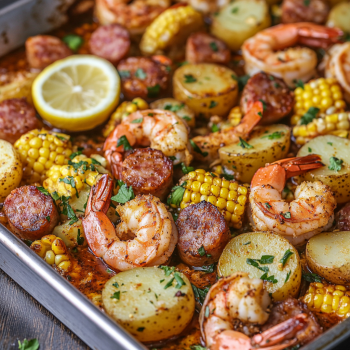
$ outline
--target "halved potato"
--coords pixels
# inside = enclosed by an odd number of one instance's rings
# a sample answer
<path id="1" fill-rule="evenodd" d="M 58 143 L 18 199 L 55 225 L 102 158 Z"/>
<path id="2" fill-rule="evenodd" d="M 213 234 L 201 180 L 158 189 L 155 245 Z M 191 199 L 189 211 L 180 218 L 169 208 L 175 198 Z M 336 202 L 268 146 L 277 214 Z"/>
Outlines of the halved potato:
<path id="1" fill-rule="evenodd" d="M 208 118 L 213 115 L 224 116 L 228 114 L 231 108 L 235 106 L 237 101 L 238 90 L 237 81 L 233 78 L 237 77 L 234 72 L 226 67 L 215 64 L 203 63 L 198 64 L 187 64 L 177 69 L 174 74 L 173 81 L 173 93 L 176 100 L 186 103 L 197 115 L 202 115 Z"/>
<path id="2" fill-rule="evenodd" d="M 350 231 L 341 231 L 339 232 L 327 232 L 321 233 L 311 238 L 307 244 L 306 249 L 306 253 L 307 263 L 313 272 L 319 275 L 329 281 L 336 284 L 346 284 L 350 283 Z"/>
<path id="3" fill-rule="evenodd" d="M 74 247 L 78 245 L 77 239 L 79 231 L 80 233 L 80 237 L 84 238 L 84 240 L 82 246 L 87 246 L 87 241 L 84 234 L 84 230 L 83 228 L 82 221 L 79 219 L 78 221 L 70 225 L 69 222 L 72 220 L 68 220 L 62 224 L 59 225 L 55 227 L 52 233 L 63 240 L 67 247 Z"/>
<path id="4" fill-rule="evenodd" d="M 342 31 L 346 32 L 350 32 L 350 3 L 348 2 L 342 2 L 333 7 L 329 14 L 327 22 L 327 26 L 340 28 Z"/>
<path id="5" fill-rule="evenodd" d="M 14 189 L 18 187 L 22 178 L 22 164 L 19 156 L 12 144 L 4 140 L 0 140 L 0 203 L 4 201 L 8 194 Z"/>
<path id="6" fill-rule="evenodd" d="M 195 114 L 185 103 L 175 100 L 177 99 L 171 98 L 165 98 L 154 101 L 150 104 L 150 108 L 153 109 L 164 109 L 172 111 L 181 118 L 185 120 L 188 125 L 192 128 L 195 127 Z"/>
<path id="7" fill-rule="evenodd" d="M 258 263 L 259 267 L 264 268 L 268 267 L 267 277 L 273 276 L 277 283 L 266 282 L 266 288 L 275 300 L 283 300 L 290 296 L 297 297 L 301 281 L 301 267 L 299 255 L 294 246 L 290 244 L 288 240 L 279 235 L 267 232 L 255 232 L 251 233 L 244 233 L 232 239 L 225 248 L 220 258 L 218 265 L 218 274 L 225 277 L 237 272 L 247 272 L 251 278 L 260 278 L 265 272 L 256 267 L 249 264 L 247 259 L 261 259 L 264 255 L 274 256 L 273 263 L 265 264 Z M 282 269 L 280 261 L 288 250 L 292 253 Z"/>
<path id="8" fill-rule="evenodd" d="M 311 171 L 304 174 L 299 177 L 299 181 L 321 181 L 330 187 L 335 194 L 335 197 L 338 204 L 348 202 L 350 198 L 350 140 L 332 135 L 323 135 L 325 136 L 320 136 L 313 139 L 302 147 L 298 152 L 298 156 L 305 156 L 311 154 L 315 154 L 320 155 L 325 166 L 316 170 Z M 339 171 L 331 170 L 329 168 L 332 156 L 342 160 L 341 168 Z"/>
<path id="9" fill-rule="evenodd" d="M 107 313 L 116 321 L 139 340 L 145 342 L 154 342 L 180 334 L 186 327 L 190 323 L 194 313 L 195 305 L 195 301 L 193 291 L 190 282 L 186 276 L 179 272 L 172 273 L 167 277 L 163 269 L 156 267 L 148 267 L 146 268 L 137 268 L 127 271 L 122 272 L 111 278 L 104 287 L 102 294 L 103 305 Z M 176 278 L 180 277 L 185 284 L 179 288 Z"/>
<path id="10" fill-rule="evenodd" d="M 213 16 L 213 21 L 210 29 L 212 34 L 225 42 L 229 46 L 231 50 L 239 50 L 244 42 L 246 40 L 262 30 L 270 26 L 271 20 L 269 13 L 269 7 L 265 1 L 257 0 L 238 0 L 230 2 L 230 4 L 221 9 L 219 13 L 215 16 Z"/>
<path id="11" fill-rule="evenodd" d="M 244 148 L 238 143 L 223 147 L 219 149 L 219 156 L 223 165 L 227 170 L 227 172 L 234 174 L 236 179 L 242 182 L 250 183 L 254 174 L 260 167 L 264 167 L 266 163 L 270 163 L 285 158 L 289 150 L 290 144 L 290 129 L 288 126 L 279 124 L 268 126 L 255 128 L 251 134 L 248 143 L 254 148 Z"/>

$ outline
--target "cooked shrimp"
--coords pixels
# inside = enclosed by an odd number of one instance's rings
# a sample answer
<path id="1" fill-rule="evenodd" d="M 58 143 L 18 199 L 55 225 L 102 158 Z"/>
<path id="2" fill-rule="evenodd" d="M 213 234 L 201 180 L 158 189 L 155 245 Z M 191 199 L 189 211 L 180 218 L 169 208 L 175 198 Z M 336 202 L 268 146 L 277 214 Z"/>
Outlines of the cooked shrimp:
<path id="1" fill-rule="evenodd" d="M 326 48 L 337 42 L 342 33 L 339 29 L 327 27 L 306 22 L 301 23 L 283 24 L 266 29 L 258 33 L 250 39 L 246 40 L 242 47 L 242 51 L 245 62 L 245 69 L 247 74 L 253 75 L 261 71 L 274 75 L 283 79 L 290 86 L 294 86 L 292 81 L 300 79 L 305 82 L 309 80 L 315 73 L 315 69 L 317 64 L 317 57 L 315 52 L 309 48 L 291 47 L 300 44 L 316 47 Z"/>
<path id="2" fill-rule="evenodd" d="M 309 341 L 309 335 L 308 328 L 313 325 L 314 321 L 307 313 L 301 313 L 259 334 L 254 335 L 252 338 L 236 330 L 240 329 L 250 334 L 250 330 L 249 326 L 256 327 L 260 327 L 267 322 L 269 315 L 267 309 L 271 302 L 268 292 L 264 288 L 264 282 L 257 278 L 252 279 L 248 277 L 248 273 L 238 272 L 230 276 L 222 279 L 212 286 L 207 295 L 199 317 L 201 333 L 208 349 L 222 350 L 226 349 L 237 350 L 249 350 L 263 348 L 271 350 L 285 349 L 286 347 Z"/>
<path id="3" fill-rule="evenodd" d="M 232 0 L 180 0 L 180 2 L 185 2 L 196 10 L 207 14 L 211 14 L 216 12 L 221 8 L 224 6 L 228 5 L 231 1 Z"/>
<path id="4" fill-rule="evenodd" d="M 345 92 L 344 96 L 346 100 L 350 103 L 350 42 L 346 42 L 346 43 L 334 45 L 328 52 L 323 62 L 325 65 L 325 78 L 335 78 L 339 83 Z"/>
<path id="5" fill-rule="evenodd" d="M 286 238 L 294 245 L 298 245 L 303 243 L 314 235 L 327 229 L 331 226 L 334 218 L 334 210 L 336 206 L 336 200 L 330 188 L 319 181 L 313 182 L 304 182 L 297 186 L 295 193 L 295 199 L 291 202 L 287 202 L 282 199 L 282 192 L 288 178 L 322 167 L 323 165 L 320 161 L 320 157 L 316 155 L 308 155 L 310 156 L 292 158 L 278 161 L 261 168 L 255 173 L 251 184 L 250 203 L 252 210 L 252 218 L 254 222 L 256 231 L 272 231 L 282 235 Z"/>
<path id="6" fill-rule="evenodd" d="M 104 146 L 105 156 L 109 162 L 114 176 L 119 179 L 122 169 L 123 155 L 125 151 L 124 145 L 118 146 L 118 141 L 121 137 L 125 136 L 132 147 L 137 146 L 150 147 L 161 151 L 168 157 L 176 157 L 173 163 L 178 164 L 183 162 L 188 166 L 193 158 L 190 153 L 189 138 L 189 131 L 182 119 L 172 112 L 154 109 L 156 110 L 150 110 L 136 111 L 123 120 L 106 139 Z"/>
<path id="7" fill-rule="evenodd" d="M 104 25 L 114 23 L 122 25 L 129 31 L 131 35 L 138 35 L 143 33 L 147 27 L 157 16 L 170 6 L 171 2 L 170 0 L 137 0 L 133 1 L 127 0 L 96 0 L 95 10 L 95 14 L 101 24 Z"/>
<path id="8" fill-rule="evenodd" d="M 119 205 L 116 210 L 120 217 L 120 222 L 115 228 L 106 215 L 110 202 L 113 189 L 113 180 L 105 173 L 96 185 L 91 190 L 83 222 L 84 232 L 90 248 L 95 255 L 102 258 L 107 264 L 116 269 L 123 271 L 138 267 L 153 266 L 163 264 L 167 261 L 173 252 L 177 243 L 178 237 L 177 229 L 171 215 L 167 210 L 164 204 L 157 198 L 150 195 L 139 195 L 134 199 L 128 202 L 124 205 Z"/>
<path id="9" fill-rule="evenodd" d="M 255 126 L 260 122 L 263 111 L 263 106 L 262 102 L 258 101 L 252 105 L 252 107 L 243 118 L 241 122 L 238 126 L 224 129 L 219 132 L 214 133 L 204 136 L 197 136 L 193 138 L 193 142 L 199 147 L 202 153 L 194 152 L 193 154 L 196 159 L 209 164 L 218 159 L 218 152 L 219 148 L 228 145 L 239 142 L 239 138 L 246 138 Z M 207 154 L 204 158 L 203 153 Z"/>

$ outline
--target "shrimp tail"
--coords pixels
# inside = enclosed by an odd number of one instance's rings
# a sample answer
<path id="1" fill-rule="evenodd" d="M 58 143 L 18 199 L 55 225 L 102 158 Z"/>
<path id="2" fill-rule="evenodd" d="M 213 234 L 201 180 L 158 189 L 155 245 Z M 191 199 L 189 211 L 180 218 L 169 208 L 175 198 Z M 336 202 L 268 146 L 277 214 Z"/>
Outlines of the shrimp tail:
<path id="1" fill-rule="evenodd" d="M 312 47 L 318 47 L 327 48 L 331 45 L 341 42 L 341 37 L 343 33 L 340 29 L 336 28 L 331 28 L 318 25 L 309 25 L 311 24 L 306 22 L 304 26 L 302 22 L 298 24 L 298 29 L 299 43 Z"/>
<path id="2" fill-rule="evenodd" d="M 234 129 L 235 134 L 248 135 L 253 129 L 261 120 L 263 115 L 263 103 L 260 101 L 256 101 L 242 119 L 241 123 Z"/>
<path id="3" fill-rule="evenodd" d="M 258 334 L 252 337 L 251 342 L 253 346 L 259 346 L 259 348 L 263 348 L 264 350 L 271 349 L 275 350 L 279 349 L 283 349 L 287 347 L 296 345 L 299 342 L 296 336 L 299 331 L 305 328 L 308 323 L 308 315 L 304 313 L 301 313 L 271 328 L 260 334 Z M 281 344 L 279 343 L 289 339 L 290 339 L 287 343 Z"/>

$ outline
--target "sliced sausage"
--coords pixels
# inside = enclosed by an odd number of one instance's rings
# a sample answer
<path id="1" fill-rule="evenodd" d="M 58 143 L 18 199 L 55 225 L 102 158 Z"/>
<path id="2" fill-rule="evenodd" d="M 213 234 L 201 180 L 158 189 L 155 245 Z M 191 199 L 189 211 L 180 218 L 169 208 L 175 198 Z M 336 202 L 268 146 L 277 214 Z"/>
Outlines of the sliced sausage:
<path id="1" fill-rule="evenodd" d="M 127 100 L 131 100 L 136 97 L 147 98 L 152 98 L 157 97 L 160 92 L 166 89 L 169 76 L 165 66 L 150 58 L 142 57 L 130 57 L 121 61 L 118 66 L 118 70 L 121 76 L 123 91 Z"/>
<path id="2" fill-rule="evenodd" d="M 128 31 L 119 24 L 111 24 L 107 25 L 101 26 L 93 32 L 89 41 L 89 48 L 91 53 L 95 55 L 103 58 L 107 60 L 116 65 L 122 59 L 127 55 L 130 48 L 130 39 Z"/>
<path id="3" fill-rule="evenodd" d="M 229 63 L 231 56 L 230 51 L 224 42 L 210 35 L 205 33 L 200 32 L 192 34 L 188 39 L 186 46 L 186 60 L 191 63 L 218 63 L 225 64 Z"/>
<path id="4" fill-rule="evenodd" d="M 25 44 L 26 50 L 26 54 L 29 65 L 33 68 L 39 69 L 43 69 L 57 60 L 62 59 L 72 54 L 72 52 L 65 44 L 65 43 L 58 38 L 52 36 L 46 35 L 38 35 L 27 39 Z"/>
<path id="5" fill-rule="evenodd" d="M 217 208 L 217 207 L 206 201 L 199 202 L 201 203 L 191 205 L 181 211 L 176 222 L 179 235 L 178 246 L 178 250 L 181 260 L 191 266 L 200 266 L 209 265 L 217 261 L 230 238 L 230 230 L 224 218 Z"/>
<path id="6" fill-rule="evenodd" d="M 308 315 L 308 319 L 309 321 L 307 325 L 296 333 L 295 336 L 302 345 L 306 344 L 310 342 L 316 337 L 322 333 L 322 329 L 318 323 L 316 318 L 303 302 L 293 298 L 289 298 L 280 302 L 274 303 L 268 321 L 262 326 L 262 331 L 265 331 L 299 314 L 304 313 Z"/>
<path id="7" fill-rule="evenodd" d="M 40 239 L 44 235 L 50 234 L 59 221 L 59 214 L 51 196 L 43 194 L 34 186 L 23 186 L 12 191 L 5 200 L 4 205 L 4 210 L 12 231 L 17 234 L 23 239 L 34 240 Z"/>
<path id="8" fill-rule="evenodd" d="M 338 229 L 341 231 L 350 231 L 350 203 L 347 203 L 337 214 L 335 219 L 336 221 L 336 229 Z"/>
<path id="9" fill-rule="evenodd" d="M 319 24 L 323 24 L 326 22 L 330 9 L 328 4 L 326 0 L 284 0 L 281 8 L 282 10 L 282 18 L 281 16 L 282 23 L 312 22 Z"/>
<path id="10" fill-rule="evenodd" d="M 150 194 L 164 200 L 169 192 L 173 184 L 173 166 L 172 161 L 161 152 L 161 151 L 149 148 L 143 149 L 135 149 L 124 161 L 122 167 L 121 180 L 129 186 L 132 186 L 135 194 Z"/>
<path id="11" fill-rule="evenodd" d="M 33 107 L 27 102 L 25 98 L 19 99 L 15 98 L 13 99 L 5 100 L 0 103 L 0 138 L 9 142 L 13 143 L 23 135 L 29 131 L 40 127 L 39 121 L 36 117 L 36 113 Z"/>
<path id="12" fill-rule="evenodd" d="M 262 72 L 256 74 L 249 79 L 243 90 L 240 103 L 243 114 L 247 113 L 254 103 L 260 100 L 263 102 L 264 108 L 263 116 L 261 124 L 271 124 L 276 122 L 290 113 L 293 107 L 294 101 L 293 95 L 286 84 L 282 79 L 267 74 Z"/>

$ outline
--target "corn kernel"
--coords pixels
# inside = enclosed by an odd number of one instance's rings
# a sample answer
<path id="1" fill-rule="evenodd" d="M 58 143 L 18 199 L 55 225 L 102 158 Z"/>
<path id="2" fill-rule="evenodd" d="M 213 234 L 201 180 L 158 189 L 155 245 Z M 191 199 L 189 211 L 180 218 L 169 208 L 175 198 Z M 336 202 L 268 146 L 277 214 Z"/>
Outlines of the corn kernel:
<path id="1" fill-rule="evenodd" d="M 35 162 L 33 165 L 33 170 L 38 173 L 42 173 L 44 170 L 44 165 L 38 162 Z"/>
<path id="2" fill-rule="evenodd" d="M 66 251 L 66 247 L 62 239 L 58 238 L 56 238 L 52 244 L 52 248 L 53 252 L 57 255 L 58 254 L 64 254 Z"/>
<path id="3" fill-rule="evenodd" d="M 341 291 L 345 292 L 346 291 L 346 287 L 341 285 L 336 285 L 335 289 Z"/>
<path id="4" fill-rule="evenodd" d="M 184 193 L 182 201 L 185 203 L 190 202 L 191 197 L 191 193 L 192 193 L 190 190 L 186 189 Z"/>
<path id="5" fill-rule="evenodd" d="M 194 181 L 192 184 L 192 191 L 197 192 L 201 191 L 200 190 L 201 184 L 199 181 Z"/>
<path id="6" fill-rule="evenodd" d="M 238 215 L 234 214 L 232 214 L 231 218 L 231 222 L 236 223 L 238 223 L 240 221 L 240 217 Z"/>
<path id="7" fill-rule="evenodd" d="M 200 193 L 196 192 L 192 192 L 191 197 L 191 201 L 195 203 L 199 203 L 200 201 L 200 197 L 201 197 Z"/>
<path id="8" fill-rule="evenodd" d="M 204 174 L 207 172 L 203 169 L 196 169 L 195 172 L 199 174 Z"/>
<path id="9" fill-rule="evenodd" d="M 226 200 L 223 198 L 218 198 L 216 204 L 217 207 L 222 210 L 222 209 L 226 208 Z"/>
<path id="10" fill-rule="evenodd" d="M 248 191 L 246 187 L 240 186 L 239 185 L 238 192 L 238 193 L 242 195 L 246 195 Z"/>
<path id="11" fill-rule="evenodd" d="M 200 200 L 201 201 L 208 201 L 208 196 L 206 195 L 201 195 Z"/>
<path id="12" fill-rule="evenodd" d="M 205 182 L 204 181 L 204 174 L 200 173 L 198 174 L 197 175 L 196 180 L 200 182 L 201 183 Z"/>
<path id="13" fill-rule="evenodd" d="M 224 199 L 227 199 L 229 192 L 227 188 L 221 188 L 220 193 L 220 197 Z"/>
<path id="14" fill-rule="evenodd" d="M 224 211 L 223 209 L 222 214 L 224 217 L 226 222 L 230 222 L 232 214 L 229 212 L 225 210 Z"/>
<path id="15" fill-rule="evenodd" d="M 66 254 L 59 254 L 55 256 L 55 264 L 58 265 L 62 262 L 64 261 L 68 261 L 70 260 L 68 255 Z"/>
<path id="16" fill-rule="evenodd" d="M 44 258 L 45 255 L 48 248 L 48 246 L 43 244 L 42 243 L 40 240 L 37 240 L 33 242 L 30 247 L 34 252 L 42 258 Z"/>
<path id="17" fill-rule="evenodd" d="M 223 179 L 222 182 L 221 186 L 224 188 L 228 189 L 230 184 L 230 181 L 229 181 L 225 179 Z"/>
<path id="18" fill-rule="evenodd" d="M 42 142 L 41 138 L 37 137 L 35 137 L 29 141 L 29 145 L 34 148 L 38 149 L 42 146 Z"/>
<path id="19" fill-rule="evenodd" d="M 41 240 L 42 243 L 48 245 L 50 248 L 52 244 L 57 237 L 54 235 L 46 235 L 42 237 Z"/>
<path id="20" fill-rule="evenodd" d="M 210 187 L 211 192 L 214 196 L 218 197 L 220 193 L 220 187 L 215 185 L 211 185 L 211 189 Z"/>
<path id="21" fill-rule="evenodd" d="M 324 303 L 321 307 L 321 311 L 325 313 L 330 313 L 332 312 L 332 308 L 331 305 L 325 304 Z"/>
<path id="22" fill-rule="evenodd" d="M 238 187 L 239 186 L 237 182 L 230 182 L 229 189 L 231 191 L 237 191 Z"/>
<path id="23" fill-rule="evenodd" d="M 221 187 L 221 182 L 222 182 L 220 178 L 219 177 L 215 177 L 213 180 L 213 185 L 216 186 Z"/>
<path id="24" fill-rule="evenodd" d="M 214 205 L 216 205 L 217 199 L 217 197 L 213 196 L 209 196 L 208 198 L 208 202 Z"/>
<path id="25" fill-rule="evenodd" d="M 44 259 L 49 265 L 53 265 L 55 262 L 55 255 L 53 251 L 52 250 L 48 250 L 45 255 Z"/>
<path id="26" fill-rule="evenodd" d="M 188 176 L 188 178 L 192 180 L 196 178 L 197 174 L 195 171 L 191 171 L 193 172 L 189 172 L 187 176 Z"/>
<path id="27" fill-rule="evenodd" d="M 64 261 L 60 263 L 57 267 L 62 270 L 64 271 L 68 271 L 69 270 L 71 266 L 71 262 L 68 260 L 66 261 Z"/>
<path id="28" fill-rule="evenodd" d="M 208 183 L 204 182 L 204 184 L 203 182 L 200 188 L 200 193 L 203 195 L 209 195 L 211 191 L 211 185 Z"/>
<path id="29" fill-rule="evenodd" d="M 213 181 L 213 177 L 210 175 L 205 175 L 204 180 L 205 183 L 212 184 Z"/>
<path id="30" fill-rule="evenodd" d="M 323 295 L 321 294 L 316 294 L 314 298 L 314 306 L 316 309 L 320 309 L 322 305 L 323 301 Z"/>

